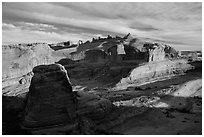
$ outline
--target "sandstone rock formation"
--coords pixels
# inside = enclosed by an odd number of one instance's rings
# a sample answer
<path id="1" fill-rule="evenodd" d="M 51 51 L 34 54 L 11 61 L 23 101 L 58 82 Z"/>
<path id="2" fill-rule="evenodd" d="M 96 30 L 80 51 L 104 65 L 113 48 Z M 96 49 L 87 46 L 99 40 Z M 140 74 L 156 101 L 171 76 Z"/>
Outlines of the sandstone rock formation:
<path id="1" fill-rule="evenodd" d="M 154 61 L 161 61 L 165 59 L 165 54 L 164 47 L 159 45 L 159 46 L 154 47 L 154 49 L 149 49 L 149 62 Z"/>
<path id="2" fill-rule="evenodd" d="M 82 133 L 83 134 L 88 133 L 86 134 L 94 133 L 96 129 L 90 129 L 91 124 L 93 124 L 91 121 L 99 120 L 104 118 L 111 113 L 113 105 L 109 100 L 101 98 L 97 95 L 84 93 L 83 91 L 78 91 L 72 92 L 72 87 L 68 77 L 65 69 L 62 65 L 58 64 L 52 64 L 50 65 L 42 65 L 38 66 L 33 69 L 34 76 L 33 76 L 27 97 L 27 101 L 24 115 L 23 128 L 31 130 L 33 134 L 55 134 L 58 132 L 63 132 L 59 134 L 63 134 L 74 131 L 78 134 Z"/>
<path id="3" fill-rule="evenodd" d="M 159 43 L 149 42 L 143 39 L 139 38 L 133 38 L 129 32 L 129 34 L 123 37 L 124 38 L 118 37 L 110 37 L 101 39 L 93 39 L 92 42 L 87 43 L 83 43 L 78 46 L 76 50 L 76 52 L 72 52 L 70 58 L 73 60 L 82 60 L 87 57 L 86 56 L 86 52 L 93 52 L 97 50 L 101 50 L 102 51 L 109 56 L 109 61 L 112 62 L 117 62 L 119 63 L 123 61 L 130 60 L 134 60 L 140 62 L 160 61 L 165 59 L 166 58 L 173 59 L 171 58 L 176 58 L 178 54 L 175 49 L 167 45 Z M 98 63 L 103 62 L 101 59 L 97 60 L 99 59 L 94 60 L 95 57 L 94 55 L 91 60 L 93 60 Z"/>
<path id="4" fill-rule="evenodd" d="M 54 60 L 52 56 L 52 52 L 53 50 L 46 44 L 32 44 L 31 46 L 25 45 L 3 45 L 2 50 L 2 75 L 2 87 L 5 87 L 10 85 L 11 84 L 17 84 L 21 77 L 32 71 L 33 67 L 43 64 L 49 64 L 54 63 Z M 12 81 L 12 79 L 15 79 L 12 83 L 7 80 Z"/>
<path id="5" fill-rule="evenodd" d="M 127 35 L 123 37 L 124 41 L 123 44 L 128 45 L 129 45 L 132 40 L 134 39 L 129 32 Z"/>
<path id="6" fill-rule="evenodd" d="M 91 50 L 87 50 L 85 53 L 85 58 L 84 59 L 88 62 L 105 62 L 109 59 L 108 58 L 107 54 L 103 51 L 99 49 L 93 49 Z"/>
<path id="7" fill-rule="evenodd" d="M 193 80 L 185 83 L 176 91 L 172 94 L 173 96 L 180 97 L 192 97 L 197 96 L 202 97 L 202 79 L 196 79 L 198 80 Z"/>
<path id="8" fill-rule="evenodd" d="M 72 43 L 74 42 L 68 41 L 67 42 L 63 42 L 57 43 L 48 44 L 50 47 L 51 48 L 56 51 L 59 50 L 67 49 L 77 47 L 77 45 L 75 44 Z"/>
<path id="9" fill-rule="evenodd" d="M 183 110 L 188 112 L 192 112 L 195 113 L 195 111 L 200 113 L 201 112 L 201 108 L 199 104 L 191 100 L 195 99 L 195 97 L 197 97 L 201 98 L 202 96 L 202 80 L 200 79 L 195 79 L 197 80 L 193 80 L 180 84 L 182 85 L 177 85 L 177 87 L 170 92 L 168 98 L 164 101 L 158 101 L 158 102 L 155 106 L 155 107 L 166 108 L 175 108 L 179 110 Z"/>
<path id="10" fill-rule="evenodd" d="M 71 85 L 65 69 L 62 65 L 58 64 L 53 64 L 49 65 L 42 65 L 38 66 L 33 69 L 34 76 L 33 76 L 27 97 L 27 103 L 25 111 L 25 115 L 24 119 L 23 126 L 27 128 L 36 128 L 49 126 L 58 125 L 64 123 L 71 125 L 73 125 L 75 121 L 76 115 L 76 97 L 75 97 L 73 92 L 72 91 L 72 87 Z"/>
<path id="11" fill-rule="evenodd" d="M 91 94 L 84 93 L 82 92 L 78 92 L 78 98 L 77 96 L 78 102 L 78 110 L 77 110 L 79 115 L 84 116 L 93 120 L 103 119 L 105 117 L 111 112 L 112 108 L 112 104 L 109 100 L 101 98 L 99 96 Z"/>
<path id="12" fill-rule="evenodd" d="M 64 66 L 65 65 L 75 64 L 74 63 L 74 61 L 68 58 L 62 58 L 64 59 L 60 59 L 57 63 L 58 64 L 60 64 Z"/>
<path id="13" fill-rule="evenodd" d="M 202 82 L 201 77 L 202 62 L 190 62 L 186 60 L 176 59 L 178 55 L 177 51 L 168 45 L 160 43 L 155 43 L 142 38 L 135 38 L 129 34 L 124 37 L 113 37 L 109 36 L 106 38 L 93 38 L 91 42 L 85 42 L 79 41 L 78 44 L 73 44 L 68 41 L 55 44 L 24 44 L 3 46 L 3 101 L 2 106 L 4 113 L 2 125 L 4 134 L 14 133 L 21 134 L 109 134 L 115 133 L 113 129 L 118 126 L 119 131 L 115 132 L 123 134 L 129 133 L 129 129 L 134 133 L 145 133 L 150 128 L 154 129 L 148 133 L 155 133 L 159 134 L 164 133 L 163 128 L 167 129 L 172 125 L 178 124 L 171 131 L 173 131 L 182 124 L 189 124 L 181 130 L 187 130 L 192 129 L 193 133 L 199 133 L 193 130 L 201 127 L 194 123 L 195 128 L 190 128 L 193 122 L 180 123 L 186 116 L 190 117 L 201 118 L 202 106 Z M 158 123 L 152 128 L 155 123 L 155 118 Z M 163 131 L 157 131 L 158 127 Z M 168 124 L 169 120 L 174 122 Z M 72 84 L 75 88 L 72 91 Z M 68 73 L 72 83 L 69 80 Z"/>
<path id="14" fill-rule="evenodd" d="M 180 53 L 173 48 L 173 47 L 166 45 L 165 46 L 165 50 L 164 48 L 166 58 L 175 58 L 179 57 L 179 54 L 177 53 Z"/>
<path id="15" fill-rule="evenodd" d="M 125 78 L 122 78 L 120 82 L 116 85 L 117 89 L 120 88 L 126 88 L 131 85 L 136 86 L 138 86 L 142 84 L 152 83 L 155 81 L 160 81 L 171 78 L 172 76 L 181 75 L 188 70 L 194 68 L 189 64 L 188 64 L 186 60 L 176 60 L 172 61 L 168 60 L 163 60 L 165 61 L 155 62 L 150 62 L 146 64 L 136 68 L 131 71 L 129 76 Z"/>
<path id="16" fill-rule="evenodd" d="M 152 61 L 161 61 L 167 59 L 174 59 L 178 57 L 178 52 L 173 48 L 167 45 L 159 43 L 156 43 L 152 44 L 145 44 L 145 46 L 147 49 L 148 51 L 149 49 L 149 62 Z"/>
<path id="17" fill-rule="evenodd" d="M 83 41 L 81 40 L 79 40 L 77 45 L 79 45 L 83 44 Z"/>

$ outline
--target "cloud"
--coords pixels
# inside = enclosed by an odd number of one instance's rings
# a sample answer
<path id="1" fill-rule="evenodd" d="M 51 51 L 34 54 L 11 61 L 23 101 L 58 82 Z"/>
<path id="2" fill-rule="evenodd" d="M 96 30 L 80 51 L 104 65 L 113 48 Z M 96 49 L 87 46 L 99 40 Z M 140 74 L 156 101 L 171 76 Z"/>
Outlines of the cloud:
<path id="1" fill-rule="evenodd" d="M 2 23 L 2 29 L 4 30 L 8 30 L 19 29 L 14 25 L 12 24 Z"/>
<path id="2" fill-rule="evenodd" d="M 44 24 L 31 23 L 27 22 L 16 22 L 13 24 L 10 23 L 6 24 L 8 23 L 3 23 L 2 26 L 3 30 L 10 30 L 14 29 L 14 30 L 18 29 L 19 31 L 19 29 L 26 30 L 33 30 L 37 31 L 35 30 L 44 31 L 50 31 L 57 30 L 57 28 L 52 25 Z"/>
<path id="3" fill-rule="evenodd" d="M 16 23 L 19 24 L 26 24 L 26 28 L 25 26 L 16 26 L 12 24 L 8 24 L 4 23 L 2 24 L 3 30 L 2 34 L 3 38 L 3 44 L 10 44 L 25 43 L 29 43 L 40 42 L 44 43 L 44 42 L 48 43 L 52 43 L 64 41 L 71 39 L 75 42 L 76 42 L 80 39 L 85 40 L 89 38 L 84 33 L 83 35 L 72 33 L 66 33 L 60 34 L 55 32 L 45 31 L 45 29 L 52 28 L 53 30 L 53 26 L 50 26 L 46 24 L 40 24 L 22 23 Z M 43 29 L 39 28 L 35 30 L 34 28 L 37 26 L 44 27 Z M 27 27 L 29 26 L 35 27 L 33 28 Z"/>
<path id="4" fill-rule="evenodd" d="M 177 3 L 146 2 L 144 3 L 140 2 L 128 3 L 116 3 L 118 2 L 110 3 L 109 2 L 103 3 L 83 3 L 81 2 L 73 3 L 67 2 L 69 3 L 4 3 L 2 12 L 3 24 L 3 36 L 3 41 L 10 41 L 12 30 L 16 33 L 23 33 L 14 37 L 24 40 L 19 35 L 24 35 L 29 32 L 30 35 L 34 35 L 33 39 L 29 37 L 29 40 L 36 41 L 40 40 L 51 41 L 56 40 L 54 41 L 69 40 L 75 41 L 78 39 L 90 39 L 94 36 L 117 35 L 124 35 L 130 32 L 133 35 L 137 37 L 141 37 L 163 41 L 169 43 L 174 43 L 176 49 L 181 49 L 185 47 L 180 45 L 185 45 L 190 49 L 201 49 L 202 41 L 202 3 L 194 2 L 196 3 Z M 39 36 L 43 36 L 43 38 L 37 37 L 36 31 L 40 33 Z"/>
<path id="5" fill-rule="evenodd" d="M 57 28 L 52 25 L 44 24 L 31 23 L 27 22 L 18 22 L 15 24 L 17 24 L 22 28 L 20 29 L 25 29 L 36 30 L 45 31 L 50 30 L 48 31 L 57 30 Z"/>

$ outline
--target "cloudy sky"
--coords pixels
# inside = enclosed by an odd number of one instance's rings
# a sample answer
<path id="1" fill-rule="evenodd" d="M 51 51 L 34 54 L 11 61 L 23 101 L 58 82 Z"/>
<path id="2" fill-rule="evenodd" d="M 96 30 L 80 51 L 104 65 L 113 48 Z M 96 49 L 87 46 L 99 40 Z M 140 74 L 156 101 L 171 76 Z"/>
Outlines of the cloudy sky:
<path id="1" fill-rule="evenodd" d="M 123 36 L 129 33 L 136 37 L 140 37 L 147 38 L 164 42 L 171 44 L 174 47 L 179 50 L 200 50 L 202 47 L 202 3 L 135 3 L 78 3 L 29 3 L 10 3 L 3 3 L 2 12 L 2 35 L 3 44 L 18 43 L 45 42 L 49 43 L 56 42 L 66 41 L 70 40 L 76 42 L 80 39 L 84 41 L 99 36 L 104 37 L 109 34 L 113 36 L 118 35 Z"/>

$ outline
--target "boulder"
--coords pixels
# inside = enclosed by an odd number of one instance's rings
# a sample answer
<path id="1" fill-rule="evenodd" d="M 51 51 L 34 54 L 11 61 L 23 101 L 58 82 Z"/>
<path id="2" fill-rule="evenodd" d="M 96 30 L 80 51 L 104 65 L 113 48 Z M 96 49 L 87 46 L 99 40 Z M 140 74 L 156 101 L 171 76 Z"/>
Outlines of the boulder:
<path id="1" fill-rule="evenodd" d="M 71 125 L 75 123 L 76 113 L 76 98 L 73 92 L 72 91 L 72 87 L 68 77 L 67 72 L 63 66 L 59 64 L 53 64 L 49 65 L 41 65 L 33 68 L 33 71 L 34 75 L 31 81 L 28 94 L 27 97 L 27 102 L 25 110 L 23 125 L 23 127 L 28 128 L 38 128 L 43 127 L 63 124 L 65 123 Z"/>

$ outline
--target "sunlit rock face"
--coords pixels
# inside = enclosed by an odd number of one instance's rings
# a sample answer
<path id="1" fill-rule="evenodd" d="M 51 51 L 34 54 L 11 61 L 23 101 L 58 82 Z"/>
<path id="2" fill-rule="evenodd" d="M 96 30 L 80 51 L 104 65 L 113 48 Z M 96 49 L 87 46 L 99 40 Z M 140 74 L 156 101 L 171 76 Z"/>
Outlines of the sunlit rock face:
<path id="1" fill-rule="evenodd" d="M 174 58 L 177 56 L 177 52 L 171 47 L 167 45 L 160 43 L 148 42 L 147 40 L 139 38 L 133 38 L 130 33 L 129 34 L 123 37 L 124 38 L 118 37 L 109 37 L 102 39 L 94 39 L 90 42 L 86 42 L 79 45 L 76 49 L 77 50 L 70 53 L 71 54 L 66 56 L 73 60 L 84 60 L 84 59 L 89 62 L 96 62 L 98 63 L 107 61 L 120 63 L 120 62 L 129 60 L 133 60 L 141 62 L 159 61 L 163 60 L 167 58 Z"/>
<path id="2" fill-rule="evenodd" d="M 164 47 L 162 46 L 157 46 L 153 49 L 150 49 L 149 52 L 149 62 L 154 61 L 161 61 L 165 59 L 165 54 Z"/>
<path id="3" fill-rule="evenodd" d="M 175 92 L 172 94 L 173 96 L 182 97 L 187 97 L 185 98 L 190 97 L 192 97 L 197 96 L 202 97 L 202 79 L 196 79 L 198 80 L 193 80 L 185 83 Z"/>
<path id="4" fill-rule="evenodd" d="M 68 77 L 67 72 L 63 66 L 59 64 L 53 64 L 49 65 L 41 65 L 34 68 L 33 71 L 34 75 L 31 81 L 31 84 L 29 88 L 29 92 L 27 98 L 27 104 L 25 110 L 25 115 L 24 119 L 23 126 L 29 128 L 35 128 L 49 126 L 56 125 L 64 123 L 67 123 L 71 125 L 75 122 L 76 114 L 76 97 L 75 97 Z"/>
<path id="5" fill-rule="evenodd" d="M 154 61 L 161 61 L 167 59 L 174 59 L 178 57 L 178 52 L 173 48 L 167 45 L 160 43 L 148 43 L 144 44 L 145 51 L 146 50 L 150 51 L 148 52 L 149 56 L 149 62 Z"/>
<path id="6" fill-rule="evenodd" d="M 170 46 L 166 45 L 167 44 L 159 43 L 149 42 L 145 40 L 136 38 L 133 38 L 129 33 L 128 35 L 124 37 L 123 45 L 125 46 L 125 51 L 126 53 L 125 60 L 143 60 L 143 62 L 161 61 L 167 59 L 173 59 L 177 58 L 178 54 L 176 50 Z"/>
<path id="7" fill-rule="evenodd" d="M 28 44 L 30 45 L 24 44 L 26 45 L 3 45 L 2 50 L 2 87 L 5 87 L 13 84 L 17 84 L 21 78 L 19 77 L 21 77 L 32 71 L 33 67 L 37 66 L 38 65 L 55 63 L 54 62 L 52 55 L 52 51 L 54 51 L 46 44 Z M 14 78 L 19 78 L 19 80 L 13 80 L 13 81 L 10 79 L 16 79 Z"/>
<path id="8" fill-rule="evenodd" d="M 171 78 L 172 76 L 181 75 L 188 70 L 194 68 L 189 64 L 188 64 L 186 60 L 176 60 L 172 61 L 168 60 L 166 60 L 162 61 L 150 62 L 146 64 L 136 68 L 131 71 L 129 76 L 121 79 L 121 80 L 116 86 L 117 90 L 119 88 L 127 88 L 127 87 L 132 85 L 137 86 L 139 86 L 143 84 L 152 83 L 156 81 L 160 81 Z"/>

